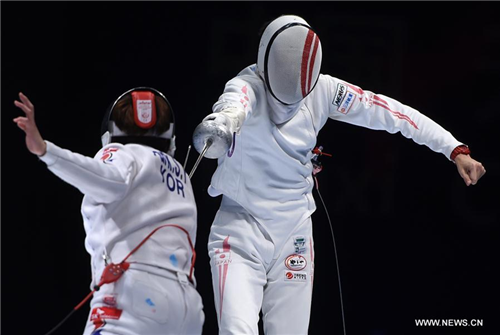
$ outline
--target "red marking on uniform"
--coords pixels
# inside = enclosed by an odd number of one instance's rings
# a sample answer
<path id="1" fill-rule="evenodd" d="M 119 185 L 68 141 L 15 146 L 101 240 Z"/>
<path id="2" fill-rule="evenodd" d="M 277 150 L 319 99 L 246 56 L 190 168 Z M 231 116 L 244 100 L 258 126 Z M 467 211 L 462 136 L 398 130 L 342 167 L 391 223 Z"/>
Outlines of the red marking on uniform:
<path id="1" fill-rule="evenodd" d="M 396 117 L 398 118 L 406 121 L 416 129 L 419 130 L 419 129 L 413 120 L 411 120 L 408 116 L 396 111 L 391 110 L 389 107 L 377 101 L 374 101 L 374 104 L 381 107 L 385 109 L 391 113 Z"/>
<path id="2" fill-rule="evenodd" d="M 103 301 L 105 304 L 113 306 L 116 306 L 116 298 L 113 296 L 104 296 Z"/>
<path id="3" fill-rule="evenodd" d="M 383 99 L 376 95 L 374 95 L 372 99 L 377 100 L 373 102 L 373 103 L 378 106 L 382 107 L 391 113 L 398 118 L 406 121 L 412 125 L 415 129 L 419 130 L 418 126 L 416 124 L 411 118 L 406 115 L 401 113 L 401 112 L 394 111 L 390 109 L 387 102 Z M 348 83 L 344 83 L 346 84 L 353 90 L 357 93 L 361 95 L 365 95 L 363 90 Z"/>
<path id="4" fill-rule="evenodd" d="M 220 320 L 222 319 L 222 315 L 223 301 L 225 286 L 227 275 L 229 263 L 226 263 L 221 266 L 220 264 L 219 267 L 219 281 L 220 303 L 220 307 L 219 314 Z M 223 252 L 229 252 L 230 250 L 230 245 L 228 242 L 229 236 L 227 236 L 225 240 L 223 242 Z M 217 250 L 216 253 L 218 253 Z"/>
<path id="5" fill-rule="evenodd" d="M 94 324 L 95 328 L 96 329 L 104 325 L 106 319 L 113 319 L 117 320 L 121 318 L 122 310 L 112 307 L 106 307 L 102 306 L 104 307 L 97 307 L 93 309 L 90 318 L 90 322 L 91 320 Z"/>
<path id="6" fill-rule="evenodd" d="M 248 89 L 246 85 L 242 87 L 241 90 L 244 94 L 247 94 Z"/>
<path id="7" fill-rule="evenodd" d="M 360 88 L 353 85 L 345 82 L 345 84 L 351 88 L 352 90 L 361 95 L 365 94 L 364 93 L 364 91 Z"/>
<path id="8" fill-rule="evenodd" d="M 387 101 L 386 101 L 380 97 L 376 95 L 375 94 L 373 98 L 381 103 L 385 104 L 388 108 L 388 104 Z"/>
<path id="9" fill-rule="evenodd" d="M 113 153 L 118 151 L 118 148 L 108 148 L 104 150 L 101 157 L 101 160 L 105 161 L 106 160 L 110 158 L 111 158 Z"/>
<path id="10" fill-rule="evenodd" d="M 311 47 L 313 41 L 314 33 L 311 29 L 309 31 L 306 38 L 303 51 L 301 67 L 301 82 L 302 96 L 304 97 L 306 96 L 306 92 L 308 63 Z"/>
<path id="11" fill-rule="evenodd" d="M 311 284 L 313 284 L 314 268 L 314 257 L 313 244 L 311 236 L 310 239 L 310 244 L 311 262 Z"/>
<path id="12" fill-rule="evenodd" d="M 221 321 L 222 315 L 222 307 L 223 303 L 222 298 L 223 300 L 222 281 L 222 266 L 219 265 L 218 267 L 219 277 L 219 300 L 220 298 L 219 317 Z"/>
<path id="13" fill-rule="evenodd" d="M 231 251 L 230 250 L 230 246 L 228 242 L 229 236 L 227 236 L 225 240 L 223 242 L 223 252 Z"/>
<path id="14" fill-rule="evenodd" d="M 314 48 L 310 63 L 309 70 L 309 75 L 307 91 L 308 93 L 311 89 L 312 81 L 312 76 L 314 68 L 315 61 L 318 47 L 319 47 L 319 39 L 317 35 L 314 35 Z"/>

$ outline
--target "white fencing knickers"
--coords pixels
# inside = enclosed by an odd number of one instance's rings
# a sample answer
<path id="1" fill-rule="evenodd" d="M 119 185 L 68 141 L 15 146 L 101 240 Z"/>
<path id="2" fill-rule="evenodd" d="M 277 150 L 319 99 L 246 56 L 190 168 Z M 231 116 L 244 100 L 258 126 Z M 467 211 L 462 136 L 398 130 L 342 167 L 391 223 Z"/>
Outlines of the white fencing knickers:
<path id="1" fill-rule="evenodd" d="M 201 298 L 193 284 L 189 281 L 187 276 L 163 269 L 135 263 L 130 265 L 130 267 L 116 283 L 103 285 L 100 290 L 95 293 L 91 303 L 91 309 L 83 335 L 197 335 L 201 334 L 204 320 L 203 306 Z"/>
<path id="2" fill-rule="evenodd" d="M 210 257 L 216 308 L 220 334 L 258 334 L 259 313 L 262 307 L 264 331 L 268 335 L 282 335 L 307 334 L 310 316 L 313 281 L 314 255 L 313 250 L 312 223 L 310 217 L 299 224 L 278 243 L 274 242 L 258 222 L 241 207 L 232 201 L 230 205 L 224 199 L 211 228 L 208 247 Z"/>

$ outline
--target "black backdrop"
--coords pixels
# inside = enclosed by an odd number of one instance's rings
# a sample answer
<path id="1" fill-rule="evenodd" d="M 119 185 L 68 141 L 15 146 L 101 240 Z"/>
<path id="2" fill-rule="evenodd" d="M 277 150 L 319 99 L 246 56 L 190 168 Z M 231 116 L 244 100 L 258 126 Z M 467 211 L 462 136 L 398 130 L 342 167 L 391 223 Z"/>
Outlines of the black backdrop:
<path id="1" fill-rule="evenodd" d="M 106 106 L 126 89 L 144 85 L 157 88 L 168 97 L 177 115 L 178 160 L 183 162 L 194 129 L 221 93 L 225 82 L 256 60 L 259 28 L 265 22 L 281 14 L 291 13 L 303 16 L 317 31 L 323 43 L 323 72 L 401 101 L 428 115 L 466 143 L 489 171 L 476 187 L 465 187 L 453 164 L 443 156 L 400 136 L 329 121 L 317 140 L 334 158 L 324 160 L 325 170 L 319 175 L 321 191 L 332 217 L 339 255 L 348 334 L 498 334 L 500 329 L 498 296 L 499 199 L 499 123 L 500 27 L 497 4 L 464 2 L 145 2 L 1 2 L 2 165 L 2 329 L 7 334 L 44 334 L 70 311 L 89 291 L 89 258 L 83 247 L 84 233 L 79 210 L 82 194 L 50 173 L 25 147 L 23 133 L 10 121 L 21 112 L 12 104 L 21 90 L 35 103 L 39 127 L 44 137 L 66 148 L 92 157 L 100 147 L 99 128 Z M 342 334 L 339 294 L 332 243 L 324 209 L 320 206 L 313 216 L 316 252 L 315 283 L 309 334 Z M 216 161 L 204 160 L 193 179 L 199 212 L 198 256 L 196 273 L 206 312 L 204 334 L 216 334 L 217 330 L 206 246 L 209 227 L 220 202 L 206 193 Z M 416 327 L 415 319 L 482 319 L 483 327 Z M 88 311 L 88 304 L 65 324 L 58 334 L 81 334 Z M 196 158 L 190 155 L 188 171 Z"/>

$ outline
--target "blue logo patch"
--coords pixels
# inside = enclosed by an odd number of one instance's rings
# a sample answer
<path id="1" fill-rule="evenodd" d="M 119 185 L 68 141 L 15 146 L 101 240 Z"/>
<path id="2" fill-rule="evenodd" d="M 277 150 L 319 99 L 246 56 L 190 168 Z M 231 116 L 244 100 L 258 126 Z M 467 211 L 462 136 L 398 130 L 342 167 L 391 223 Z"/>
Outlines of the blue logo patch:
<path id="1" fill-rule="evenodd" d="M 344 114 L 347 114 L 352 106 L 356 96 L 355 94 L 351 92 L 347 92 L 347 94 L 343 101 L 341 106 L 338 109 L 338 111 Z"/>

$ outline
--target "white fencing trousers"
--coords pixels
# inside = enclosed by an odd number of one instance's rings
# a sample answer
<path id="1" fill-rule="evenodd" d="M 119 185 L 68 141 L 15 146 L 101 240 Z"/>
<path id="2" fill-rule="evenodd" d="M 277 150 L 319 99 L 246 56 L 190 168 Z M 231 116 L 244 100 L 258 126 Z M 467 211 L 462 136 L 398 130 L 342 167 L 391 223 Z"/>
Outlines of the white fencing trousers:
<path id="1" fill-rule="evenodd" d="M 201 334 L 204 320 L 203 306 L 201 298 L 194 286 L 187 279 L 187 275 L 178 275 L 173 272 L 157 268 L 153 271 L 145 271 L 132 268 L 141 264 L 131 264 L 131 266 L 115 284 L 104 284 L 101 289 L 95 293 L 91 303 L 91 309 L 83 335 L 197 335 Z M 166 275 L 158 275 L 161 271 Z"/>
<path id="2" fill-rule="evenodd" d="M 219 334 L 258 334 L 259 313 L 262 308 L 264 330 L 267 335 L 291 335 L 308 333 L 313 283 L 314 255 L 313 250 L 312 223 L 310 217 L 290 230 L 279 243 L 275 243 L 256 220 L 240 207 L 220 207 L 212 226 L 208 244 L 219 329 Z"/>

